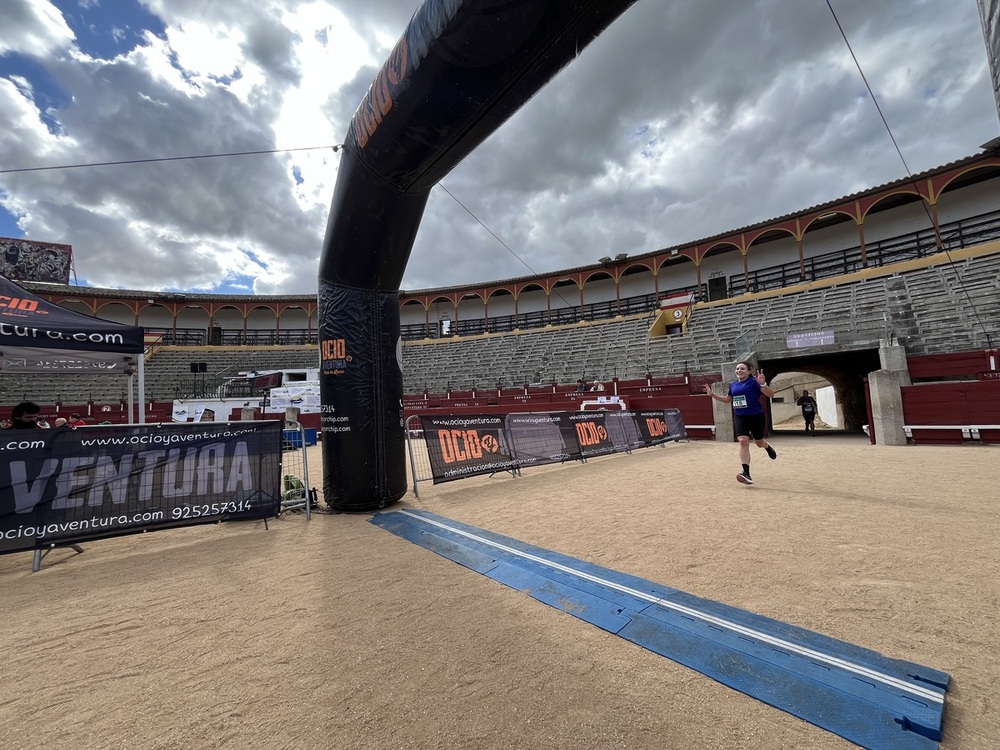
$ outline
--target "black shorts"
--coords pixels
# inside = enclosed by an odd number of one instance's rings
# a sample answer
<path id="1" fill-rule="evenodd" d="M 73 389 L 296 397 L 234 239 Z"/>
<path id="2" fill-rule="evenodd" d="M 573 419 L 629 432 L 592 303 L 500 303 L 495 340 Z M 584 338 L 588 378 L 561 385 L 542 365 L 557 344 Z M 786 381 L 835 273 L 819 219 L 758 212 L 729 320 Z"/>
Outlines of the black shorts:
<path id="1" fill-rule="evenodd" d="M 733 418 L 735 431 L 735 436 L 745 435 L 750 437 L 755 440 L 759 440 L 764 439 L 766 427 L 766 422 L 764 413 L 749 415 L 742 415 L 734 414 Z"/>

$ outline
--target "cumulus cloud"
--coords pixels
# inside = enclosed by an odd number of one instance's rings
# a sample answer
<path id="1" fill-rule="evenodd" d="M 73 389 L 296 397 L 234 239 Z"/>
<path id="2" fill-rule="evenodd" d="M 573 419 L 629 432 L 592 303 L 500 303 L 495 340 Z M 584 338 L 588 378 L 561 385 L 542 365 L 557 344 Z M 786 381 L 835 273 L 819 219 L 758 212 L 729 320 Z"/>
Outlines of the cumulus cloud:
<path id="1" fill-rule="evenodd" d="M 0 164 L 7 169 L 324 146 L 281 153 L 0 174 L 0 204 L 19 233 L 37 240 L 72 243 L 80 282 L 109 287 L 274 293 L 315 293 L 318 260 L 339 164 L 334 150 L 375 73 L 419 4 L 414 0 L 313 0 L 309 2 L 152 0 L 112 15 L 96 3 L 65 14 L 47 1 L 13 0 L 0 6 Z M 716 0 L 699 3 L 640 1 L 433 190 L 402 283 L 409 290 L 515 277 L 590 264 L 605 255 L 642 253 L 749 225 L 906 175 L 905 171 L 833 17 L 825 5 L 788 0 Z M 998 123 L 976 3 L 836 0 L 834 9 L 912 172 L 971 155 L 997 134 Z"/>

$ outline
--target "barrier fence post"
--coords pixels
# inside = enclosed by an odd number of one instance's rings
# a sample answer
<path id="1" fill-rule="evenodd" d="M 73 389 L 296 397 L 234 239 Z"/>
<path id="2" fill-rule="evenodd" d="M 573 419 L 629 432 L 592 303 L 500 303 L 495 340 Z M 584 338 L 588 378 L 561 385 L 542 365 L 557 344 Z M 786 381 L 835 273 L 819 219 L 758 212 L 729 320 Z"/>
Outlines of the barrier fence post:
<path id="1" fill-rule="evenodd" d="M 298 422 L 285 421 L 282 436 L 281 473 L 281 511 L 305 509 L 306 520 L 311 520 L 311 503 L 307 455 L 307 437 L 304 427 Z"/>
<path id="2" fill-rule="evenodd" d="M 405 420 L 405 433 L 414 493 L 415 497 L 419 497 L 418 482 L 434 480 L 427 453 L 424 435 L 418 415 L 412 415 Z"/>

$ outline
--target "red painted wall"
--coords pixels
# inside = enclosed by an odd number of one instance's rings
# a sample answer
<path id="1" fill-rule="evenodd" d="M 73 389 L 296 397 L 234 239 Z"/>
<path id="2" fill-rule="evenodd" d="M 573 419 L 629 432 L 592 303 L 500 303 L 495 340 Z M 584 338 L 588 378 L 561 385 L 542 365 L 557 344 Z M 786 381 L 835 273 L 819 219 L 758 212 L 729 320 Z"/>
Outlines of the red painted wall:
<path id="1" fill-rule="evenodd" d="M 1000 381 L 964 381 L 958 382 L 928 383 L 901 387 L 904 425 L 1000 425 Z M 961 432 L 955 429 L 947 430 L 913 430 L 914 442 L 937 443 L 962 443 L 963 439 Z M 983 442 L 1000 443 L 1000 428 L 980 430 L 980 438 Z"/>

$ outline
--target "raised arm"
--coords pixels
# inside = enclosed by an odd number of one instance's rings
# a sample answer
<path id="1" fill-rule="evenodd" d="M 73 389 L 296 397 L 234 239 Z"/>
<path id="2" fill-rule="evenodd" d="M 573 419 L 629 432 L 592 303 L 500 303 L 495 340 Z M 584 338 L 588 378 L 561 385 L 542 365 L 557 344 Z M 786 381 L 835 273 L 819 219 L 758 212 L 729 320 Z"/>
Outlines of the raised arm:
<path id="1" fill-rule="evenodd" d="M 714 399 L 724 403 L 732 403 L 732 396 L 728 394 L 722 396 L 715 394 L 709 384 L 703 384 L 703 391 Z"/>
<path id="2" fill-rule="evenodd" d="M 774 396 L 774 392 L 773 389 L 766 385 L 766 380 L 763 369 L 759 369 L 756 379 L 760 386 L 762 392 L 766 397 L 770 398 Z"/>

